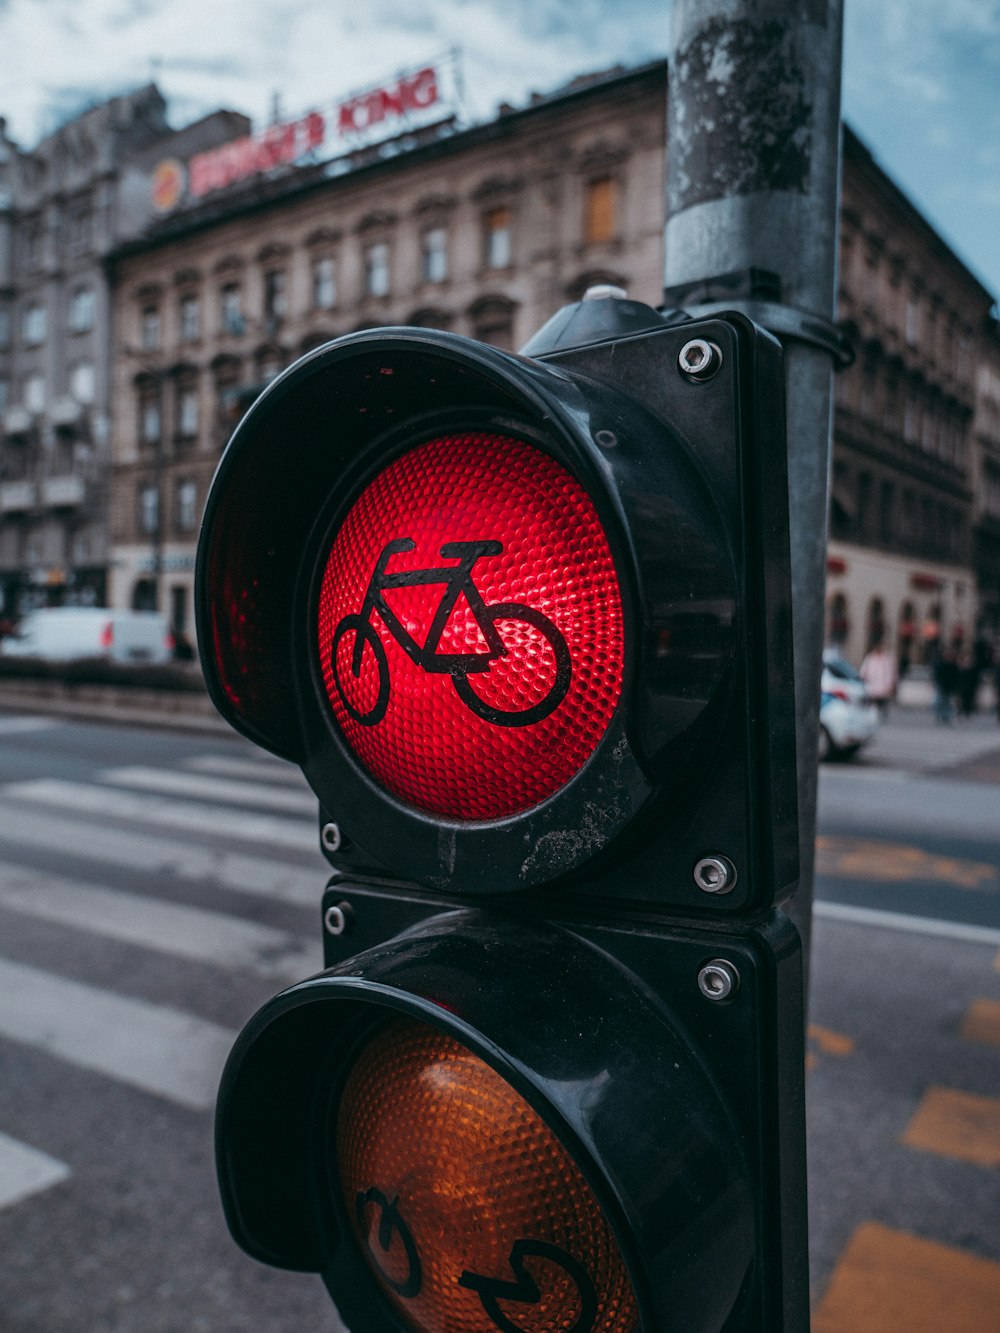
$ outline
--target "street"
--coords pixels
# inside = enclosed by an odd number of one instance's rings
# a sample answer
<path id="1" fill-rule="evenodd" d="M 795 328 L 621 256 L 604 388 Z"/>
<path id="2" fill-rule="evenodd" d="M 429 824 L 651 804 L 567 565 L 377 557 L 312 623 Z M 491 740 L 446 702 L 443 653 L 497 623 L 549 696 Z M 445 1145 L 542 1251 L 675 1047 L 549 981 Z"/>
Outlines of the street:
<path id="1" fill-rule="evenodd" d="M 315 803 L 295 770 L 226 734 L 198 736 L 6 712 L 0 715 L 0 1305 L 3 1333 L 276 1333 L 340 1327 L 318 1278 L 269 1270 L 244 1257 L 229 1239 L 216 1198 L 211 1113 L 220 1071 L 237 1030 L 266 997 L 320 966 L 319 899 L 326 872 L 316 847 Z M 824 765 L 821 781 L 808 1090 L 812 1269 L 816 1333 L 941 1329 L 961 1333 L 995 1327 L 1000 1295 L 1000 731 L 992 716 L 939 730 L 918 710 L 897 710 L 869 752 L 853 763 Z"/>
<path id="2" fill-rule="evenodd" d="M 811 1257 L 815 1333 L 875 1333 L 940 1329 L 961 1333 L 996 1327 L 1000 1300 L 1000 952 L 1000 732 L 994 715 L 936 728 L 925 711 L 897 709 L 872 746 L 851 764 L 826 764 L 821 771 L 808 1087 Z"/>

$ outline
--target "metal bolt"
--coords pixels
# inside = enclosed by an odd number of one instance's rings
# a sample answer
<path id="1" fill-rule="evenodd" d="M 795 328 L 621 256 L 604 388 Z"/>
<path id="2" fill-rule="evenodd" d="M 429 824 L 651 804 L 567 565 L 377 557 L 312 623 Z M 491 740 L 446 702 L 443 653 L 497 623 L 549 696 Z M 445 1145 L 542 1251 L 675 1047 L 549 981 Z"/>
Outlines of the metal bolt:
<path id="1" fill-rule="evenodd" d="M 736 867 L 727 856 L 715 854 L 703 858 L 697 862 L 692 873 L 697 887 L 705 893 L 714 894 L 724 894 L 730 892 L 736 884 L 738 877 Z"/>
<path id="2" fill-rule="evenodd" d="M 321 832 L 321 841 L 322 845 L 327 851 L 336 852 L 341 848 L 343 839 L 339 827 L 336 823 L 330 822 L 323 826 Z"/>
<path id="3" fill-rule="evenodd" d="M 722 364 L 722 350 L 715 344 L 701 338 L 688 341 L 681 349 L 678 359 L 679 370 L 690 381 L 701 382 L 709 380 L 718 372 Z"/>
<path id="4" fill-rule="evenodd" d="M 718 1002 L 725 1001 L 733 997 L 739 987 L 740 979 L 738 971 L 725 959 L 714 959 L 701 967 L 697 977 L 699 989 L 706 998 Z"/>
<path id="5" fill-rule="evenodd" d="M 324 914 L 324 926 L 327 932 L 334 936 L 339 936 L 345 933 L 350 926 L 353 913 L 349 903 L 341 902 L 342 903 L 329 905 Z"/>

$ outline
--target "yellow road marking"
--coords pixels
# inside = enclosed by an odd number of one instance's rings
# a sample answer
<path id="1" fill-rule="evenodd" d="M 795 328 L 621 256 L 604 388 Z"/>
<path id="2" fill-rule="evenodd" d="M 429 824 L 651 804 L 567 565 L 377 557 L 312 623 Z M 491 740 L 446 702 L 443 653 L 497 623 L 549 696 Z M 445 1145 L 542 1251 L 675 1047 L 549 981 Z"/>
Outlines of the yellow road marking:
<path id="1" fill-rule="evenodd" d="M 851 1238 L 812 1322 L 813 1333 L 964 1333 L 981 1333 L 996 1328 L 1000 1301 L 1000 1264 L 872 1222 L 861 1225 Z"/>
<path id="2" fill-rule="evenodd" d="M 1000 1045 L 1000 1002 L 991 999 L 981 998 L 974 1001 L 967 1011 L 960 1030 L 961 1037 L 971 1042 L 994 1045 Z"/>
<path id="3" fill-rule="evenodd" d="M 989 1167 L 1000 1167 L 1000 1099 L 941 1087 L 933 1086 L 927 1089 L 901 1139 L 907 1146 Z"/>
<path id="4" fill-rule="evenodd" d="M 977 889 L 993 881 L 1000 883 L 1000 866 L 933 854 L 915 846 L 842 836 L 824 835 L 816 839 L 816 872 L 827 876 L 886 882 L 903 882 L 916 879 L 943 882 L 967 889 Z"/>
<path id="5" fill-rule="evenodd" d="M 854 1039 L 846 1035 L 815 1024 L 810 1024 L 808 1030 L 809 1039 L 815 1043 L 822 1053 L 843 1057 L 853 1054 L 855 1047 Z"/>

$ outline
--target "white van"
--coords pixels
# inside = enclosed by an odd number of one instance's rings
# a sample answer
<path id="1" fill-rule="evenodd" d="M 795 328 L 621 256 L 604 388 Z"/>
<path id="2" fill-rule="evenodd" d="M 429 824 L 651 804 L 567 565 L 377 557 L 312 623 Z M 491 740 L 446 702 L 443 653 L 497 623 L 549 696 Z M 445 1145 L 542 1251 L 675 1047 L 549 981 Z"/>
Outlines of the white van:
<path id="1" fill-rule="evenodd" d="M 125 611 L 91 607 L 41 608 L 26 614 L 15 633 L 0 641 L 0 653 L 6 656 L 33 657 L 51 661 L 69 661 L 88 658 L 106 658 L 121 662 L 163 663 L 171 659 L 173 643 L 166 617 L 157 612 Z"/>

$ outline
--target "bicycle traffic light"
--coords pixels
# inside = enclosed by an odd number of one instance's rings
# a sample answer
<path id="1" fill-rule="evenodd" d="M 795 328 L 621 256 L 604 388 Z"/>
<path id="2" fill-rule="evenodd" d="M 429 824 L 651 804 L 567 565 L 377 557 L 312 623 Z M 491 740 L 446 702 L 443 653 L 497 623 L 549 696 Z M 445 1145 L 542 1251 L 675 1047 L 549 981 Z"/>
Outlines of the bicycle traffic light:
<path id="1" fill-rule="evenodd" d="M 724 1332 L 807 1329 L 799 937 L 779 909 L 797 883 L 797 839 L 782 364 L 776 343 L 740 315 L 691 322 L 612 298 L 561 311 L 519 358 L 447 333 L 395 328 L 349 335 L 303 358 L 266 390 L 236 431 L 213 483 L 198 551 L 198 619 L 207 683 L 218 708 L 241 733 L 301 766 L 320 803 L 321 844 L 333 870 L 323 901 L 326 970 L 275 997 L 246 1027 L 227 1065 L 217 1111 L 217 1161 L 227 1221 L 241 1247 L 267 1264 L 320 1273 L 353 1333 Z"/>

